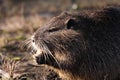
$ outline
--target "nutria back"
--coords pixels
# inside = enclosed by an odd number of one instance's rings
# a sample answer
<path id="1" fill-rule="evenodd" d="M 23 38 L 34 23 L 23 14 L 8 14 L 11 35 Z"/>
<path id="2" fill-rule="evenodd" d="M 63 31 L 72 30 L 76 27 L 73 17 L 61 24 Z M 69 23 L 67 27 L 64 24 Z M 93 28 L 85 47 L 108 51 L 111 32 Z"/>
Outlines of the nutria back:
<path id="1" fill-rule="evenodd" d="M 46 65 L 50 67 L 59 74 L 59 76 L 66 80 L 116 80 L 120 80 L 120 8 L 118 7 L 107 7 L 102 9 L 96 10 L 87 10 L 79 12 L 74 13 L 64 12 L 58 16 L 57 16 L 53 18 L 47 23 L 39 28 L 33 35 L 30 40 L 30 45 L 31 43 L 32 47 L 33 56 L 38 64 L 39 65 Z"/>

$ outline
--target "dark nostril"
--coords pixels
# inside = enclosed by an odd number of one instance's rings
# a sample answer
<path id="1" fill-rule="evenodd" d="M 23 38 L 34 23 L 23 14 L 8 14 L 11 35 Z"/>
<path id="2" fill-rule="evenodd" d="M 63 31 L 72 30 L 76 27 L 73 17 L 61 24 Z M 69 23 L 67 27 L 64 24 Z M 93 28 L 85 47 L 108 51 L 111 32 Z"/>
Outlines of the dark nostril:
<path id="1" fill-rule="evenodd" d="M 34 54 L 33 50 L 32 49 L 31 53 Z"/>

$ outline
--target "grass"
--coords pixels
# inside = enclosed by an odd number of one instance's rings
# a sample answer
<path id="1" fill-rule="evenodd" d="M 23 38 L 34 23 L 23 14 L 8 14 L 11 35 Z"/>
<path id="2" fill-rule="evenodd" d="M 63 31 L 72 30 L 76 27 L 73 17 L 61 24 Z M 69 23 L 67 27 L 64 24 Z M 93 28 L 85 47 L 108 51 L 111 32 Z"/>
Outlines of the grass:
<path id="1" fill-rule="evenodd" d="M 4 57 L 1 53 L 0 59 L 1 57 L 1 68 L 0 66 L 1 69 L 0 70 L 2 74 L 2 80 L 4 79 L 11 80 L 16 76 L 15 72 L 17 69 L 17 65 L 20 63 L 18 58 L 13 58 L 11 59 L 5 56 Z"/>

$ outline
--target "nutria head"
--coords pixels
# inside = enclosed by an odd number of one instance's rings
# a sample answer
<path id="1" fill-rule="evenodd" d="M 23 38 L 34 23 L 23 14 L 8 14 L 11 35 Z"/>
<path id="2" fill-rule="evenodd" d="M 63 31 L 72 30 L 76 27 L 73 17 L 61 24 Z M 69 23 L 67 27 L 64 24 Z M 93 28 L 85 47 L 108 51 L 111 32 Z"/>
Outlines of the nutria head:
<path id="1" fill-rule="evenodd" d="M 78 13 L 73 13 L 65 12 L 58 16 L 53 18 L 47 23 L 41 27 L 35 32 L 31 38 L 31 42 L 33 54 L 38 64 L 45 64 L 70 72 L 75 75 L 79 75 L 85 78 L 85 79 L 96 80 L 103 80 L 105 75 L 110 76 L 112 76 L 111 75 L 115 77 L 118 72 L 120 65 L 120 38 L 120 10 L 116 8 L 110 7 L 109 8 L 105 8 L 100 10 L 86 11 L 82 11 Z M 110 78 L 107 79 L 111 80 Z"/>

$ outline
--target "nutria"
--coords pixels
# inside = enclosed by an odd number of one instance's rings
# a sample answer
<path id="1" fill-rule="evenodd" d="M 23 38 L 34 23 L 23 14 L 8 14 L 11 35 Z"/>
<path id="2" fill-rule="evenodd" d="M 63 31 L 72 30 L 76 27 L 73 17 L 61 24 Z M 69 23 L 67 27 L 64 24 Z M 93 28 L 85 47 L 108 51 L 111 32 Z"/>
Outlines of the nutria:
<path id="1" fill-rule="evenodd" d="M 30 43 L 32 48 L 33 56 L 38 64 L 39 65 L 44 65 L 50 67 L 60 75 L 63 79 L 68 80 L 120 80 L 120 8 L 118 7 L 107 7 L 102 9 L 96 10 L 88 10 L 72 13 L 68 12 L 64 12 L 58 16 L 53 18 L 47 23 L 38 29 L 33 35 L 30 40 Z"/>

